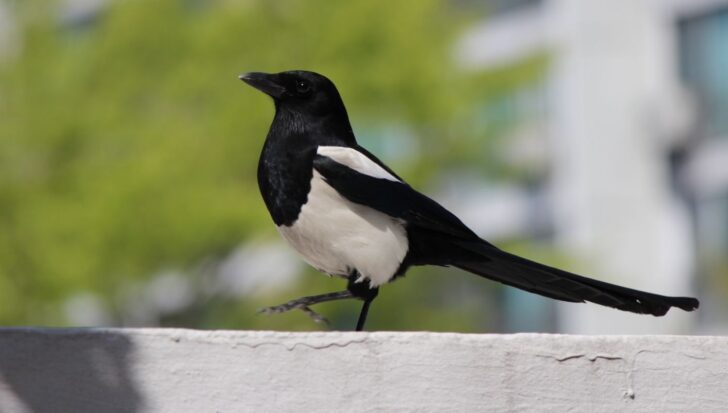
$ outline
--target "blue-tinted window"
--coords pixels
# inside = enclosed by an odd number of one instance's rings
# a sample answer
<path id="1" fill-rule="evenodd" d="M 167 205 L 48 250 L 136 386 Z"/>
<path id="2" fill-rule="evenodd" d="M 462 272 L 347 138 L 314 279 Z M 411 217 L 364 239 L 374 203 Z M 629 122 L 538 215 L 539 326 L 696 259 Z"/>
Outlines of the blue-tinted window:
<path id="1" fill-rule="evenodd" d="M 716 11 L 685 19 L 681 21 L 679 26 L 681 53 L 681 69 L 684 80 L 691 87 L 698 97 L 701 110 L 701 119 L 704 123 L 704 130 L 710 137 L 717 136 L 728 137 L 728 7 Z"/>

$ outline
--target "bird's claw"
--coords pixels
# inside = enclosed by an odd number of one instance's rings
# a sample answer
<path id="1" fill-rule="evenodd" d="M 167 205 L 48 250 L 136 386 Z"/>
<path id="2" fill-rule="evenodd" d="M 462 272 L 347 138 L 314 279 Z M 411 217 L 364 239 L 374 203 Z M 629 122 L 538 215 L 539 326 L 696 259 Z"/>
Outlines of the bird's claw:
<path id="1" fill-rule="evenodd" d="M 287 303 L 275 306 L 267 307 L 259 309 L 256 313 L 269 315 L 272 314 L 278 314 L 290 311 L 298 308 L 312 318 L 314 322 L 326 325 L 330 325 L 329 320 L 325 317 L 312 310 L 305 302 L 301 302 L 301 300 L 293 300 Z"/>
<path id="2" fill-rule="evenodd" d="M 316 304 L 329 301 L 354 298 L 351 292 L 347 290 L 337 292 L 299 298 L 280 305 L 262 308 L 257 311 L 260 314 L 277 314 L 289 311 L 295 309 L 300 309 L 312 318 L 317 323 L 328 325 L 331 323 L 324 317 L 312 310 L 309 306 Z"/>
<path id="3" fill-rule="evenodd" d="M 292 300 L 283 304 L 262 308 L 257 311 L 258 313 L 267 314 L 277 314 L 293 310 L 294 309 L 302 309 L 307 308 L 311 305 L 317 302 L 312 301 L 312 297 L 303 297 L 296 299 Z"/>
<path id="4" fill-rule="evenodd" d="M 330 324 L 329 320 L 325 317 L 317 313 L 310 308 L 305 306 L 306 307 L 301 307 L 300 309 L 312 318 L 314 322 L 328 326 L 330 326 Z"/>

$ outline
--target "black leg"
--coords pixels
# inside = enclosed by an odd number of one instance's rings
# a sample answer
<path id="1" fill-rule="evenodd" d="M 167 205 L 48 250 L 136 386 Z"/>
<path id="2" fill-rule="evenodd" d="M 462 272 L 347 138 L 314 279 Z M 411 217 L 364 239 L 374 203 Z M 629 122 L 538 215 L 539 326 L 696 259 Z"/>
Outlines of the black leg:
<path id="1" fill-rule="evenodd" d="M 258 313 L 271 314 L 283 313 L 295 309 L 300 309 L 309 315 L 315 322 L 328 324 L 328 320 L 310 309 L 309 306 L 320 303 L 325 302 L 346 299 L 355 298 L 351 291 L 347 290 L 342 291 L 312 296 L 308 296 L 292 300 L 286 303 L 279 305 L 265 308 L 258 310 Z"/>
<path id="2" fill-rule="evenodd" d="M 369 309 L 371 302 L 378 296 L 378 288 L 371 288 L 369 282 L 365 281 L 360 283 L 355 282 L 358 273 L 354 272 L 349 278 L 349 282 L 347 287 L 354 297 L 362 299 L 364 301 L 358 320 L 356 327 L 356 331 L 362 331 L 366 322 Z"/>
<path id="3" fill-rule="evenodd" d="M 360 313 L 356 327 L 356 331 L 362 331 L 365 325 L 368 313 L 371 303 L 378 295 L 378 288 L 372 288 L 367 280 L 359 283 L 355 282 L 359 275 L 358 272 L 354 271 L 349 278 L 347 290 L 336 292 L 304 297 L 292 300 L 283 304 L 260 309 L 257 313 L 272 314 L 283 313 L 295 309 L 300 309 L 310 316 L 315 322 L 329 324 L 327 319 L 313 311 L 309 306 L 321 303 L 331 301 L 355 298 L 362 299 L 364 303 Z"/>
<path id="4" fill-rule="evenodd" d="M 365 300 L 359 316 L 356 328 L 356 331 L 362 331 L 364 327 L 368 313 L 369 307 L 373 299 L 369 299 L 371 300 Z"/>

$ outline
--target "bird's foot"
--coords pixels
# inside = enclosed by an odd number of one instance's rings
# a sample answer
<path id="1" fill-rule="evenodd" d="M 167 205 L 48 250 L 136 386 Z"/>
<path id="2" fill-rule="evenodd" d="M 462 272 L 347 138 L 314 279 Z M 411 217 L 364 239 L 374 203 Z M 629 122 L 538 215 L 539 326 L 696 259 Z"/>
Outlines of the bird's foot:
<path id="1" fill-rule="evenodd" d="M 313 310 L 309 307 L 301 307 L 300 309 L 305 313 L 310 316 L 312 320 L 317 323 L 326 325 L 327 327 L 330 326 L 330 322 L 325 316 L 321 315 Z"/>
<path id="2" fill-rule="evenodd" d="M 311 305 L 331 301 L 354 298 L 356 297 L 348 290 L 347 290 L 337 292 L 303 297 L 295 299 L 280 305 L 263 308 L 258 310 L 258 313 L 267 314 L 278 314 L 296 309 L 300 309 L 312 318 L 315 322 L 328 325 L 329 321 L 323 316 L 317 313 L 310 308 Z"/>

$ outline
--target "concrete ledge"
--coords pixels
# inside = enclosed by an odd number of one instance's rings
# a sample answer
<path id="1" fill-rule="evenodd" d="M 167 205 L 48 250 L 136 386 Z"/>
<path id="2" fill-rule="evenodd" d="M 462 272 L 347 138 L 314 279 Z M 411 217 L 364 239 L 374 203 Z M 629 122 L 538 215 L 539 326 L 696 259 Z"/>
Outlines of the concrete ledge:
<path id="1" fill-rule="evenodd" d="M 506 335 L 474 335 L 419 333 L 284 333 L 249 331 L 201 331 L 170 329 L 0 329 L 0 412 L 214 412 L 323 411 L 340 412 L 363 411 L 605 411 L 725 411 L 728 401 L 728 338 L 684 336 L 574 336 L 528 334 Z"/>

